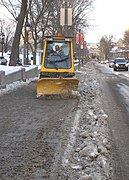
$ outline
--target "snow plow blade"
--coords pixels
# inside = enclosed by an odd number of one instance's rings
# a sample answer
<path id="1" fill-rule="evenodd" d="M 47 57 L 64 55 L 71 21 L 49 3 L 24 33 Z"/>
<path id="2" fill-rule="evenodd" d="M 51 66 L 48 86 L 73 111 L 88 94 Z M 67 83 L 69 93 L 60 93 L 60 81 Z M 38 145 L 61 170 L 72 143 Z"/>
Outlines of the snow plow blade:
<path id="1" fill-rule="evenodd" d="M 69 94 L 72 94 L 73 91 L 77 91 L 78 87 L 78 84 L 79 82 L 77 78 L 42 78 L 38 80 L 37 85 L 37 97 L 40 97 L 42 95 L 52 95 L 67 94 L 65 95 Z"/>

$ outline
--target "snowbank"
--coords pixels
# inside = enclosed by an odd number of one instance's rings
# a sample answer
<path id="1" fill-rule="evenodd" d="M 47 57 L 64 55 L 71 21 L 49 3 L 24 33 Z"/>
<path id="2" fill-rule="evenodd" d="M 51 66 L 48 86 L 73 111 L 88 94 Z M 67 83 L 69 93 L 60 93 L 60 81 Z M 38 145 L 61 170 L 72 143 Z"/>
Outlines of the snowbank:
<path id="1" fill-rule="evenodd" d="M 30 78 L 34 78 L 34 77 L 38 76 L 38 72 L 40 67 L 39 67 L 35 65 L 14 66 L 6 66 L 0 65 L 0 87 L 5 88 L 7 84 L 8 84 L 18 81 L 25 81 Z"/>

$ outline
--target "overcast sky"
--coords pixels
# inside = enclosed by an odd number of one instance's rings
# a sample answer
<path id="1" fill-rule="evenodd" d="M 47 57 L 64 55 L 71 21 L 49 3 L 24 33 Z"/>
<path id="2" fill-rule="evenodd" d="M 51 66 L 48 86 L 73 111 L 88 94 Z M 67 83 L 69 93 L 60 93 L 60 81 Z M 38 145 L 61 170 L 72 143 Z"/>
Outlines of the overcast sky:
<path id="1" fill-rule="evenodd" d="M 126 28 L 129 27 L 129 0 L 95 0 L 94 5 L 94 11 L 95 12 L 91 13 L 90 18 L 93 19 L 92 24 L 95 26 L 91 28 L 85 36 L 86 41 L 89 42 L 97 42 L 102 36 L 103 35 L 114 35 L 115 38 L 118 39 L 123 37 L 123 34 Z"/>

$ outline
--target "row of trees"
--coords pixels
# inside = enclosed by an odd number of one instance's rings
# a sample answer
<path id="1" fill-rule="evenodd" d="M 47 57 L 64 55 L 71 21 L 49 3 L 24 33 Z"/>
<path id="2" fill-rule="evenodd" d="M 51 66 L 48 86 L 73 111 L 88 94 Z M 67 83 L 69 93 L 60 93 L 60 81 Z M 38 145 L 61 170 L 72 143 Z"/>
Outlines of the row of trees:
<path id="1" fill-rule="evenodd" d="M 115 46 L 116 46 L 121 49 L 128 50 L 129 50 L 129 28 L 127 29 L 126 29 L 124 33 L 123 38 L 121 38 L 117 41 L 118 42 L 114 41 L 114 39 L 113 35 L 109 35 L 109 37 L 105 36 L 107 35 L 101 37 L 100 41 L 99 45 L 100 43 L 100 57 L 105 59 L 109 59 L 111 49 Z"/>
<path id="2" fill-rule="evenodd" d="M 110 50 L 114 47 L 115 43 L 114 42 L 114 38 L 111 34 L 108 38 L 105 34 L 105 36 L 102 36 L 101 40 L 100 38 L 100 58 L 105 59 L 109 59 Z"/>
<path id="3" fill-rule="evenodd" d="M 65 28 L 61 26 L 60 25 L 60 8 L 65 5 L 65 4 L 64 0 L 52 0 L 11 0 L 13 1 L 7 0 L 0 0 L 0 5 L 6 7 L 12 16 L 14 21 L 15 21 L 16 27 L 14 34 L 11 51 L 10 61 L 10 65 L 11 65 L 15 66 L 17 62 L 19 50 L 19 44 L 22 34 L 22 36 L 25 42 L 26 38 L 26 34 L 22 32 L 24 28 L 29 21 L 30 26 L 31 38 L 33 39 L 32 43 L 29 44 L 33 55 L 33 63 L 36 64 L 36 53 L 38 45 L 43 43 L 43 37 L 46 35 L 54 35 L 59 32 L 63 34 L 65 33 Z M 82 29 L 86 30 L 89 26 L 89 14 L 90 12 L 93 8 L 93 0 L 65 0 L 68 4 L 68 6 L 72 7 L 73 12 L 72 15 L 72 21 L 73 19 L 72 25 L 69 30 L 70 34 L 70 35 L 74 35 L 78 29 Z"/>
<path id="4" fill-rule="evenodd" d="M 4 20 L 1 20 L 0 18 L 0 34 L 3 33 L 5 35 L 4 40 L 4 52 L 6 52 L 10 50 L 12 45 L 14 33 L 14 28 L 13 28 L 15 24 L 11 22 L 11 23 Z"/>

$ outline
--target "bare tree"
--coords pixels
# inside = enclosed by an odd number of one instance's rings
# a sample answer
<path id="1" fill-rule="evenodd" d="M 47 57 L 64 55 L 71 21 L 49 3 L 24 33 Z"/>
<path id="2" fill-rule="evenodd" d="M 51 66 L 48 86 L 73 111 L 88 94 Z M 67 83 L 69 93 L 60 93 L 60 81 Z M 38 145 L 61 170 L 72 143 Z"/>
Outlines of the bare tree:
<path id="1" fill-rule="evenodd" d="M 126 48 L 129 48 L 129 29 L 127 29 L 126 31 L 125 29 L 123 40 L 124 40 L 124 44 Z"/>
<path id="2" fill-rule="evenodd" d="M 30 28 L 31 33 L 31 37 L 33 40 L 31 44 L 30 42 L 30 46 L 33 54 L 33 64 L 36 64 L 36 53 L 38 45 L 38 44 L 42 44 L 44 33 L 45 35 L 45 32 L 49 26 L 48 23 L 50 16 L 50 11 L 53 1 L 54 0 L 31 0 L 29 5 L 28 14 L 29 19 L 31 27 Z"/>
<path id="3" fill-rule="evenodd" d="M 11 66 L 15 66 L 17 62 L 19 54 L 19 44 L 22 32 L 23 25 L 25 16 L 26 15 L 27 7 L 27 0 L 22 0 L 21 2 L 18 0 L 17 1 L 13 0 L 12 1 L 8 0 L 0 0 L 0 3 L 7 8 L 10 13 L 11 13 L 14 18 L 15 22 L 16 20 L 17 22 L 16 28 L 13 41 L 12 46 L 11 52 L 10 61 L 9 65 Z M 16 14 L 18 14 L 19 12 L 19 15 Z M 20 9 L 20 12 L 19 11 Z"/>
<path id="4" fill-rule="evenodd" d="M 92 11 L 93 7 L 93 0 L 66 0 L 68 1 L 59 0 L 58 3 L 58 5 L 54 0 L 51 7 L 50 8 L 50 16 L 48 29 L 49 33 L 56 34 L 58 32 L 62 32 L 62 34 L 68 34 L 64 31 L 66 31 L 65 26 L 63 27 L 60 26 L 60 8 L 62 7 L 69 8 L 67 7 L 72 7 L 72 26 L 70 27 L 67 26 L 67 30 L 69 35 L 74 35 L 72 34 L 76 32 L 75 31 L 80 29 L 84 29 L 88 28 L 90 23 L 88 22 L 90 21 L 88 17 L 89 17 L 89 13 Z"/>
<path id="5" fill-rule="evenodd" d="M 13 23 L 4 22 L 3 28 L 5 36 L 4 45 L 4 50 L 5 54 L 7 51 L 11 51 L 12 44 L 14 35 L 14 28 L 13 28 L 15 24 Z"/>
<path id="6" fill-rule="evenodd" d="M 3 49 L 4 47 L 4 52 L 8 52 L 6 51 L 11 50 L 12 42 L 14 34 L 14 27 L 13 29 L 14 24 L 11 23 L 11 24 L 8 22 L 2 19 L 0 19 L 1 31 L 0 29 L 1 32 L 4 36 L 4 43 L 3 41 L 4 44 Z"/>
<path id="7" fill-rule="evenodd" d="M 30 42 L 29 42 L 33 55 L 33 63 L 36 64 L 36 53 L 38 45 L 39 44 L 43 44 L 43 37 L 45 34 L 54 35 L 58 33 L 56 32 L 60 32 L 64 31 L 60 25 L 60 8 L 65 5 L 63 4 L 64 0 L 59 0 L 57 4 L 57 0 L 28 0 L 28 4 L 27 5 L 27 0 L 22 0 L 21 2 L 18 0 L 0 0 L 1 4 L 3 4 L 13 16 L 15 21 L 17 21 L 16 31 L 14 37 L 14 41 L 13 41 L 11 57 L 10 65 L 15 65 L 17 61 L 18 55 L 18 51 L 19 43 L 22 31 L 24 20 L 26 16 L 30 22 L 31 27 L 30 32 L 32 41 Z M 75 33 L 76 30 L 80 28 L 85 28 L 89 26 L 88 19 L 88 15 L 91 10 L 92 10 L 92 6 L 93 0 L 67 0 L 68 6 L 73 8 L 73 23 L 69 30 L 70 34 Z M 27 33 L 23 34 L 25 40 L 26 38 L 26 34 Z M 20 14 L 19 12 L 20 9 Z"/>
<path id="8" fill-rule="evenodd" d="M 85 29 L 89 27 L 90 23 L 89 15 L 90 13 L 93 9 L 93 0 L 74 0 L 73 5 L 73 28 L 77 27 L 75 28 L 78 29 Z"/>
<path id="9" fill-rule="evenodd" d="M 109 55 L 110 51 L 113 47 L 114 45 L 113 41 L 113 37 L 111 34 L 108 38 L 105 34 L 105 36 L 102 36 L 101 40 L 100 38 L 100 48 L 101 58 L 105 59 L 109 59 Z"/>
<path id="10" fill-rule="evenodd" d="M 19 0 L 0 0 L 0 5 L 4 6 L 12 16 L 7 18 L 9 19 L 16 22 L 18 17 L 19 11 L 20 13 L 21 1 Z"/>
<path id="11" fill-rule="evenodd" d="M 117 47 L 122 49 L 125 48 L 125 43 L 123 39 L 121 38 L 120 37 L 116 43 Z"/>
<path id="12" fill-rule="evenodd" d="M 62 28 L 60 25 L 60 8 L 65 5 L 63 0 L 59 0 L 57 4 L 57 1 L 55 0 L 31 0 L 31 2 L 29 8 L 29 13 L 31 28 L 32 35 L 33 41 L 33 47 L 30 43 L 33 54 L 33 58 L 34 62 L 32 63 L 36 64 L 36 52 L 38 44 L 40 43 L 42 44 L 43 37 L 45 34 L 48 35 L 55 35 L 59 32 L 65 34 L 65 30 L 64 28 L 62 32 Z M 76 28 L 88 27 L 88 14 L 91 10 L 93 1 L 91 0 L 76 0 L 70 1 L 72 0 L 67 0 L 68 7 L 72 7 L 73 9 L 73 23 L 72 28 L 68 29 L 68 30 L 72 32 L 72 33 L 69 34 L 73 34 L 73 32 L 75 29 Z"/>
<path id="13" fill-rule="evenodd" d="M 22 32 L 23 25 L 25 16 L 26 15 L 27 7 L 27 0 L 22 0 L 21 5 L 21 7 L 20 12 L 18 17 L 16 29 L 13 42 L 11 52 L 10 61 L 9 65 L 11 66 L 15 66 L 17 62 L 19 54 L 19 44 Z"/>

